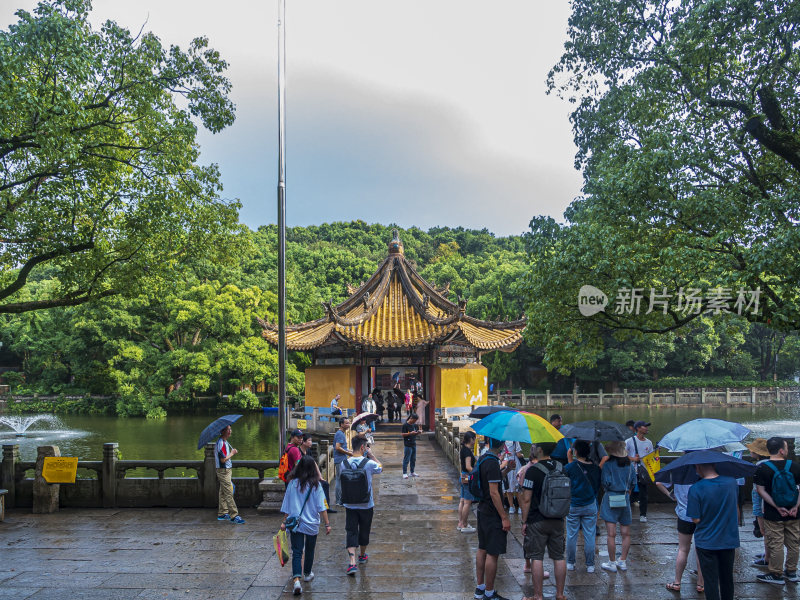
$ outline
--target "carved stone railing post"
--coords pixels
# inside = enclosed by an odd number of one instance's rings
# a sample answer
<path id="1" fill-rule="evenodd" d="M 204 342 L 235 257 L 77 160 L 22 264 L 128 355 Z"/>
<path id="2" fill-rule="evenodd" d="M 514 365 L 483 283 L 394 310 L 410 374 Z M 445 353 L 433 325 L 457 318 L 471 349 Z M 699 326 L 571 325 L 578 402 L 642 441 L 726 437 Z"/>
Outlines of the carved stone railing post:
<path id="1" fill-rule="evenodd" d="M 101 477 L 102 491 L 102 504 L 104 508 L 111 508 L 116 506 L 117 471 L 118 451 L 118 443 L 111 442 L 103 444 L 103 460 Z"/>
<path id="2" fill-rule="evenodd" d="M 278 477 L 273 478 L 265 478 L 259 484 L 259 490 L 263 493 L 263 498 L 257 509 L 260 514 L 279 513 L 282 504 L 285 491 L 284 483 Z"/>
<path id="3" fill-rule="evenodd" d="M 6 497 L 6 508 L 15 508 L 16 502 L 16 479 L 15 474 L 16 468 L 16 464 L 19 460 L 19 445 L 14 444 L 12 445 L 3 445 L 2 467 L 0 470 L 0 488 L 8 490 Z"/>
<path id="4" fill-rule="evenodd" d="M 35 471 L 35 478 L 33 484 L 33 508 L 32 512 L 35 514 L 48 514 L 58 511 L 59 507 L 59 501 L 60 485 L 56 484 L 48 484 L 42 475 L 44 460 L 45 457 L 55 457 L 60 456 L 60 450 L 58 446 L 41 446 L 37 448 L 37 457 Z"/>

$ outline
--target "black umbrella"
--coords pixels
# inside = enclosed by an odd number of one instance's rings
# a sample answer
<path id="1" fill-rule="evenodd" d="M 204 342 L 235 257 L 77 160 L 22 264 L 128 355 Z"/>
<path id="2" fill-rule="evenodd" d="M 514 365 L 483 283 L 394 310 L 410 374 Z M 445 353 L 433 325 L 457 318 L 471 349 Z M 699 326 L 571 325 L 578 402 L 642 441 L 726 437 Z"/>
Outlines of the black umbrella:
<path id="1" fill-rule="evenodd" d="M 665 466 L 655 473 L 655 480 L 659 482 L 671 482 L 677 484 L 691 484 L 699 480 L 694 467 L 698 464 L 713 464 L 716 471 L 720 475 L 738 478 L 750 476 L 755 472 L 755 465 L 724 453 L 711 450 L 698 450 L 689 452 Z"/>
<path id="2" fill-rule="evenodd" d="M 590 441 L 623 441 L 632 436 L 630 430 L 624 425 L 614 422 L 594 420 L 591 420 L 564 425 L 558 430 L 567 438 L 571 438 Z"/>
<path id="3" fill-rule="evenodd" d="M 221 431 L 239 419 L 243 415 L 227 415 L 217 419 L 208 426 L 201 432 L 197 448 L 200 449 L 207 443 L 212 441 L 220 436 Z"/>
<path id="4" fill-rule="evenodd" d="M 479 406 L 472 411 L 468 416 L 469 418 L 476 419 L 481 419 L 493 413 L 501 411 L 518 411 L 518 409 L 512 407 L 501 405 L 485 405 L 483 406 Z"/>

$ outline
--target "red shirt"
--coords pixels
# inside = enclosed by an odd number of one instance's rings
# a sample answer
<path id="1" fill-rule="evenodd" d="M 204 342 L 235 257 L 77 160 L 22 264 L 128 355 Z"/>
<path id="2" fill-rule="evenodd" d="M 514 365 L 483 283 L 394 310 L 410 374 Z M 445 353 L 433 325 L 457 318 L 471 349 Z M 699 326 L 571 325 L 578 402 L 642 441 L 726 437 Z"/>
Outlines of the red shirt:
<path id="1" fill-rule="evenodd" d="M 287 453 L 288 463 L 288 472 L 291 472 L 295 465 L 300 459 L 302 457 L 302 453 L 299 449 L 299 447 L 293 444 L 287 444 L 285 451 Z"/>

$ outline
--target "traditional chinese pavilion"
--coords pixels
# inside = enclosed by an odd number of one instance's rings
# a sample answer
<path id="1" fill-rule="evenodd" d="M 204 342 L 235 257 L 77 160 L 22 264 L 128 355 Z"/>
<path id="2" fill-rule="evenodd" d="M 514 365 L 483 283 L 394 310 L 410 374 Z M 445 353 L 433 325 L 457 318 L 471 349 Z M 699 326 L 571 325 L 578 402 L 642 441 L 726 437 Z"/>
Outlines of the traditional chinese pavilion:
<path id="1" fill-rule="evenodd" d="M 479 363 L 482 353 L 497 350 L 511 353 L 521 342 L 525 321 L 493 322 L 473 318 L 465 313 L 466 300 L 461 298 L 457 304 L 447 300 L 449 285 L 440 290 L 423 279 L 405 257 L 403 245 L 396 232 L 388 247 L 388 256 L 369 280 L 357 287 L 348 285 L 349 298 L 340 304 L 324 303 L 326 315 L 314 321 L 286 326 L 286 349 L 312 352 L 313 364 L 306 369 L 306 406 L 328 407 L 335 394 L 341 394 L 340 407 L 360 409 L 360 399 L 376 386 L 388 393 L 397 382 L 404 391 L 418 381 L 423 385 L 424 409 L 423 422 L 432 423 L 435 409 L 485 404 L 487 400 L 487 369 Z M 264 337 L 273 345 L 278 345 L 278 327 L 261 320 Z"/>

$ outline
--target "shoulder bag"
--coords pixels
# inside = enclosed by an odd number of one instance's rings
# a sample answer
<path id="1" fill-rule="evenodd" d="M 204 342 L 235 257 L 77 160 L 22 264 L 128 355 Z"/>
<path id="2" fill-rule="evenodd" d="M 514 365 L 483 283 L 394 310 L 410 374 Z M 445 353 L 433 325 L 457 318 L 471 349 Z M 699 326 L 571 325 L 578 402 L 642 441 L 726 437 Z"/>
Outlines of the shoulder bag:
<path id="1" fill-rule="evenodd" d="M 300 510 L 298 515 L 288 516 L 285 522 L 286 530 L 293 533 L 297 530 L 301 522 L 300 518 L 307 502 L 314 487 L 309 483 L 309 490 L 303 503 Z"/>

